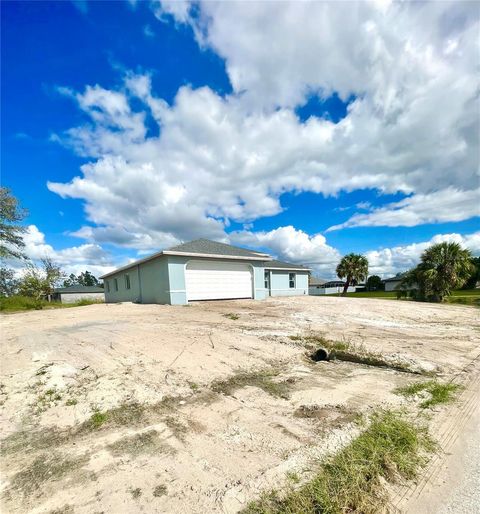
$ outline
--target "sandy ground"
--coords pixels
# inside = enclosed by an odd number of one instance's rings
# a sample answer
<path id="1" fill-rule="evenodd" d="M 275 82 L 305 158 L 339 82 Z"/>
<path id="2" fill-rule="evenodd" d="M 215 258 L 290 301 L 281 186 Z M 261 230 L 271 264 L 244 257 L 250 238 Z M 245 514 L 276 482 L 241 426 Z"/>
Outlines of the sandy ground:
<path id="1" fill-rule="evenodd" d="M 247 301 L 195 303 L 188 307 L 125 304 L 103 305 L 5 315 L 0 317 L 2 352 L 1 382 L 2 478 L 2 512 L 64 513 L 125 512 L 236 512 L 265 490 L 287 483 L 294 474 L 301 479 L 309 476 L 314 461 L 346 444 L 356 433 L 353 416 L 384 405 L 395 406 L 406 400 L 392 393 L 395 387 L 420 379 L 415 375 L 340 361 L 312 363 L 305 355 L 305 349 L 289 337 L 310 333 L 323 334 L 327 339 L 348 341 L 410 364 L 414 369 L 435 371 L 442 378 L 469 382 L 474 373 L 469 365 L 480 352 L 478 310 L 468 307 L 420 304 L 370 299 L 302 297 L 271 299 L 263 302 Z M 275 369 L 275 376 L 269 379 L 289 392 L 278 397 L 248 381 L 235 390 L 211 389 L 214 382 L 238 375 L 240 370 L 251 372 Z M 103 426 L 94 427 L 88 421 L 93 413 L 114 412 Z"/>

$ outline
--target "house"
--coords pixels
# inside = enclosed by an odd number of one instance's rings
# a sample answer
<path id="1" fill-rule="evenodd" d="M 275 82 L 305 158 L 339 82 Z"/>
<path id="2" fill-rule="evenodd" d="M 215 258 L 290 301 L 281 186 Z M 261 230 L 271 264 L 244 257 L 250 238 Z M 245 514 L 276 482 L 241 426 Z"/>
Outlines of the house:
<path id="1" fill-rule="evenodd" d="M 407 273 L 399 273 L 393 277 L 382 280 L 385 286 L 385 291 L 395 291 L 397 287 L 400 283 L 406 274 Z"/>
<path id="2" fill-rule="evenodd" d="M 52 301 L 59 301 L 62 303 L 74 303 L 81 300 L 104 301 L 104 291 L 103 287 L 93 286 L 74 285 L 64 288 L 55 288 L 52 297 Z"/>
<path id="3" fill-rule="evenodd" d="M 323 290 L 324 289 L 324 285 L 327 281 L 327 280 L 317 277 L 310 277 L 309 284 L 309 294 L 311 295 L 315 295 L 324 294 L 323 292 L 319 292 L 319 290 Z"/>
<path id="4" fill-rule="evenodd" d="M 252 298 L 259 300 L 271 296 L 308 295 L 308 281 L 309 269 L 300 265 L 277 261 L 267 254 L 253 251 L 205 239 L 198 239 L 168 249 L 139 260 L 102 276 L 104 280 L 106 302 L 134 301 L 140 303 L 153 303 L 179 305 L 186 305 L 189 301 L 200 300 Z"/>
<path id="5" fill-rule="evenodd" d="M 346 282 L 339 280 L 327 281 L 323 281 L 320 279 L 318 279 L 319 284 L 312 287 L 313 279 L 311 282 L 311 286 L 309 290 L 311 295 L 325 295 L 338 293 L 342 293 Z M 355 286 L 349 286 L 347 292 L 355 292 L 356 290 Z"/>

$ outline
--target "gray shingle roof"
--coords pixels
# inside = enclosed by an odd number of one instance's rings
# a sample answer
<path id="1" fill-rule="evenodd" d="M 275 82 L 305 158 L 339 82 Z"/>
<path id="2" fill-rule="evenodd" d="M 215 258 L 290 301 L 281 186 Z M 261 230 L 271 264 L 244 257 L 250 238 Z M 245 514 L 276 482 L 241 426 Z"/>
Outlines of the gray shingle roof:
<path id="1" fill-rule="evenodd" d="M 403 279 L 406 275 L 407 274 L 405 271 L 404 273 L 400 273 L 393 277 L 388 278 L 383 280 L 384 284 L 386 282 L 396 281 L 399 281 Z"/>
<path id="2" fill-rule="evenodd" d="M 74 285 L 67 287 L 54 289 L 54 293 L 59 293 L 63 294 L 68 293 L 103 293 L 104 289 L 100 287 L 96 286 L 90 286 Z"/>
<path id="3" fill-rule="evenodd" d="M 105 278 L 124 270 L 130 269 L 139 264 L 164 255 L 174 254 L 216 256 L 222 256 L 233 259 L 236 257 L 245 259 L 264 260 L 263 263 L 266 269 L 281 269 L 304 270 L 308 272 L 309 268 L 296 264 L 288 263 L 276 260 L 272 260 L 268 254 L 253 251 L 223 243 L 218 242 L 205 239 L 198 239 L 193 241 L 177 245 L 134 262 L 105 274 L 101 278 Z"/>
<path id="4" fill-rule="evenodd" d="M 326 279 L 324 279 L 317 277 L 311 277 L 309 284 L 309 285 L 314 286 L 319 285 L 323 285 L 328 282 Z"/>
<path id="5" fill-rule="evenodd" d="M 281 261 L 276 260 L 272 260 L 264 263 L 264 267 L 267 269 L 290 269 L 299 270 L 299 269 L 307 271 L 310 269 L 306 267 L 298 264 L 289 263 Z"/>
<path id="6" fill-rule="evenodd" d="M 209 240 L 207 239 L 198 239 L 196 240 L 181 244 L 167 249 L 165 252 L 186 253 L 192 253 L 214 255 L 222 255 L 244 257 L 252 257 L 257 259 L 260 257 L 268 257 L 268 255 L 264 253 L 256 252 L 227 244 Z"/>

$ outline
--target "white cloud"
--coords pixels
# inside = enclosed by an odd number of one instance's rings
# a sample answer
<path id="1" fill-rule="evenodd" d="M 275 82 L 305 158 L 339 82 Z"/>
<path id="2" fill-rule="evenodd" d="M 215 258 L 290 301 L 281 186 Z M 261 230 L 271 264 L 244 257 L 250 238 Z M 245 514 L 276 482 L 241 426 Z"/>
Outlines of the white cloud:
<path id="1" fill-rule="evenodd" d="M 50 258 L 64 270 L 68 274 L 73 273 L 77 274 L 88 269 L 97 277 L 115 268 L 113 261 L 112 256 L 103 249 L 98 244 L 84 244 L 59 250 L 54 248 L 45 241 L 45 234 L 39 230 L 36 225 L 29 225 L 26 232 L 23 235 L 23 240 L 25 244 L 24 252 L 29 259 L 37 263 L 44 258 Z M 6 264 L 19 270 L 24 267 L 25 262 L 21 260 L 12 260 Z"/>
<path id="2" fill-rule="evenodd" d="M 365 214 L 354 214 L 347 222 L 327 228 L 327 232 L 349 227 L 368 226 L 405 226 L 410 227 L 428 223 L 435 223 L 451 221 L 461 221 L 480 215 L 480 189 L 468 191 L 460 191 L 454 188 L 448 188 L 429 194 L 419 194 L 406 198 L 399 202 L 389 204 Z M 359 209 L 361 204 L 356 204 Z"/>
<path id="3" fill-rule="evenodd" d="M 368 258 L 369 264 L 369 274 L 377 274 L 385 278 L 394 275 L 399 272 L 405 271 L 415 266 L 419 263 L 421 254 L 430 246 L 441 242 L 456 242 L 468 249 L 475 255 L 480 255 L 480 232 L 476 232 L 468 235 L 462 235 L 454 233 L 450 234 L 438 234 L 428 241 L 378 250 L 367 251 L 364 255 Z"/>
<path id="4" fill-rule="evenodd" d="M 156 15 L 164 21 L 173 16 L 177 23 L 191 23 L 200 44 L 209 46 L 223 56 L 235 92 L 225 98 L 207 88 L 180 87 L 172 106 L 154 94 L 149 76 L 128 74 L 122 87 L 109 90 L 93 84 L 80 93 L 63 89 L 90 118 L 90 122 L 55 137 L 91 160 L 81 168 L 82 174 L 66 184 L 48 183 L 49 189 L 63 196 L 84 200 L 88 219 L 93 226 L 81 227 L 74 233 L 93 243 L 108 242 L 149 251 L 199 236 L 223 240 L 230 221 L 247 223 L 264 216 L 273 216 L 282 210 L 280 199 L 283 193 L 309 191 L 329 195 L 371 187 L 388 194 L 399 191 L 413 195 L 397 204 L 353 216 L 343 227 L 353 224 L 416 224 L 464 219 L 472 215 L 478 181 L 478 79 L 476 75 L 478 15 L 469 3 L 354 3 L 302 2 L 282 3 L 279 9 L 271 2 L 205 2 L 195 7 L 195 17 L 188 2 L 155 3 Z M 312 93 L 327 96 L 335 91 L 345 98 L 353 93 L 357 97 L 339 124 L 315 117 L 302 124 L 292 109 Z M 160 136 L 147 137 L 147 114 L 155 120 Z M 432 198 L 447 202 L 451 209 L 433 203 Z"/>
<path id="5" fill-rule="evenodd" d="M 254 248 L 267 248 L 269 252 L 280 260 L 301 264 L 310 267 L 314 273 L 322 275 L 331 275 L 341 257 L 340 253 L 334 248 L 328 245 L 324 236 L 320 234 L 310 235 L 301 230 L 296 229 L 292 226 L 285 226 L 269 231 L 264 231 L 254 232 L 246 230 L 229 233 L 229 238 L 232 243 Z"/>

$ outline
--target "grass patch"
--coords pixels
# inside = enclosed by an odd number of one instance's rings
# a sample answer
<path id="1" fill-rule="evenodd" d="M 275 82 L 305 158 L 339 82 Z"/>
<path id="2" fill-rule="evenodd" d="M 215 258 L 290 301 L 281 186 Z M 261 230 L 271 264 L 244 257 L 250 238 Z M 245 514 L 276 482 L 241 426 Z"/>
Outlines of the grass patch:
<path id="1" fill-rule="evenodd" d="M 289 397 L 289 383 L 273 380 L 279 375 L 279 371 L 275 370 L 260 370 L 258 371 L 240 371 L 234 375 L 224 380 L 217 380 L 212 383 L 211 388 L 214 392 L 227 395 L 231 395 L 238 389 L 248 386 L 257 387 L 274 397 L 284 398 L 285 399 Z"/>
<path id="2" fill-rule="evenodd" d="M 108 421 L 108 415 L 107 413 L 103 413 L 99 411 L 96 411 L 91 417 L 89 421 L 92 428 L 98 428 Z"/>
<path id="3" fill-rule="evenodd" d="M 315 335 L 308 335 L 303 338 L 304 344 L 309 351 L 316 351 L 319 347 L 329 351 L 329 359 L 334 359 L 377 367 L 392 369 L 396 371 L 418 374 L 427 374 L 429 373 L 413 369 L 409 363 L 398 359 L 391 359 L 386 357 L 381 354 L 368 350 L 364 345 L 356 344 L 346 341 L 333 341 L 325 339 L 323 336 Z"/>
<path id="4" fill-rule="evenodd" d="M 166 486 L 162 484 L 155 487 L 153 491 L 153 495 L 154 497 L 158 497 L 165 496 L 167 493 L 167 488 Z"/>
<path id="5" fill-rule="evenodd" d="M 126 403 L 104 412 L 95 411 L 90 418 L 78 425 L 67 429 L 60 429 L 53 427 L 34 430 L 22 430 L 14 433 L 3 439 L 0 448 L 0 455 L 4 456 L 14 454 L 18 452 L 29 453 L 48 449 L 53 447 L 57 448 L 74 440 L 85 436 L 94 432 L 106 430 L 117 427 L 132 427 L 155 423 L 164 420 L 180 405 L 180 400 L 190 404 L 201 403 L 207 403 L 213 401 L 217 395 L 208 390 L 197 393 L 186 398 L 166 396 L 159 402 L 152 405 L 135 403 Z M 193 425 L 189 422 L 189 429 L 197 429 Z"/>
<path id="6" fill-rule="evenodd" d="M 395 393 L 402 395 L 406 397 L 420 396 L 424 397 L 423 401 L 420 403 L 420 407 L 426 409 L 434 406 L 451 402 L 455 398 L 455 394 L 461 389 L 461 385 L 450 383 L 440 383 L 431 379 L 431 381 L 419 382 L 411 384 L 407 386 L 396 389 Z"/>
<path id="7" fill-rule="evenodd" d="M 55 388 L 47 389 L 44 393 L 39 394 L 36 399 L 32 406 L 34 414 L 39 414 L 46 411 L 51 407 L 56 405 L 62 398 L 59 392 Z M 39 385 L 44 385 L 40 383 Z"/>
<path id="8" fill-rule="evenodd" d="M 15 295 L 17 296 L 5 297 L 0 297 L 0 312 L 11 313 L 32 310 L 52 309 L 59 308 L 66 308 L 90 305 L 104 302 L 96 300 L 82 299 L 73 303 L 49 302 L 45 300 L 40 300 L 30 297 Z"/>
<path id="9" fill-rule="evenodd" d="M 89 459 L 86 455 L 78 457 L 66 457 L 57 452 L 48 452 L 37 457 L 31 464 L 14 475 L 11 481 L 11 488 L 27 497 L 36 492 L 44 483 L 59 480 L 72 473 L 78 471 L 81 467 L 87 463 Z"/>
<path id="10" fill-rule="evenodd" d="M 434 451 L 435 445 L 429 435 L 426 428 L 410 421 L 400 412 L 382 411 L 373 415 L 370 426 L 342 451 L 333 456 L 320 466 L 314 478 L 296 490 L 291 486 L 285 495 L 275 491 L 265 495 L 259 500 L 250 504 L 243 512 L 247 514 L 341 514 L 349 512 L 357 512 L 367 514 L 383 512 L 388 503 L 388 493 L 385 487 L 385 481 L 394 482 L 399 479 L 413 479 L 426 462 L 428 452 Z"/>
<path id="11" fill-rule="evenodd" d="M 480 306 L 480 289 L 472 289 L 470 290 L 454 290 L 449 297 L 444 298 L 446 303 Z M 376 298 L 392 300 L 397 299 L 397 295 L 396 291 L 374 291 L 370 292 L 365 291 L 361 292 L 357 292 L 347 293 L 346 297 L 355 298 Z M 342 293 L 334 293 L 326 296 L 342 296 Z M 409 300 L 404 298 L 401 300 Z"/>
<path id="12" fill-rule="evenodd" d="M 225 317 L 232 320 L 237 320 L 241 317 L 237 314 L 233 313 L 227 313 L 223 315 Z"/>
<path id="13" fill-rule="evenodd" d="M 130 492 L 132 496 L 133 499 L 137 499 L 141 496 L 142 492 L 141 488 L 133 488 L 135 489 L 131 489 Z"/>
<path id="14" fill-rule="evenodd" d="M 191 381 L 187 381 L 187 382 L 189 386 L 192 391 L 197 391 L 199 389 L 199 385 L 196 383 Z"/>
<path id="15" fill-rule="evenodd" d="M 107 446 L 112 455 L 117 456 L 121 456 L 126 454 L 133 458 L 134 458 L 142 454 L 165 453 L 174 453 L 174 449 L 161 441 L 156 430 L 151 430 L 149 431 L 136 434 L 132 436 L 125 437 Z"/>

